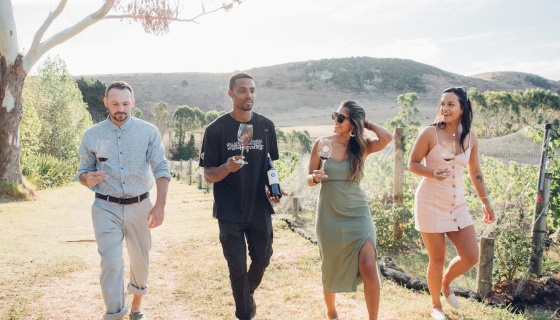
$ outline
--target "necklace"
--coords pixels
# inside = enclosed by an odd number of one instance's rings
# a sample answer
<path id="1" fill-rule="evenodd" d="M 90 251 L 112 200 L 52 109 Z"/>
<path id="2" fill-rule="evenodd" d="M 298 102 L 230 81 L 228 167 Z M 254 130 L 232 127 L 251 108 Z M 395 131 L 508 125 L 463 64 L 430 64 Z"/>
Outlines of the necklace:
<path id="1" fill-rule="evenodd" d="M 457 130 L 454 132 L 448 130 L 446 125 L 445 130 L 450 133 L 451 133 L 453 137 L 455 137 L 457 133 L 458 130 Z"/>

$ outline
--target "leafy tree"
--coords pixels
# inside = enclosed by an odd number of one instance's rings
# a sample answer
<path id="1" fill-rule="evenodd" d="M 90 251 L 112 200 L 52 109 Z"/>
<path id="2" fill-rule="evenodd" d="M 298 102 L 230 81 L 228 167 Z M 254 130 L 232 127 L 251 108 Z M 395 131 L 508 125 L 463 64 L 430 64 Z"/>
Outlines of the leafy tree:
<path id="1" fill-rule="evenodd" d="M 481 137 L 487 138 L 501 136 L 515 132 L 526 126 L 540 124 L 547 122 L 551 123 L 556 126 L 560 125 L 560 96 L 548 90 L 538 89 L 528 89 L 523 92 L 516 90 L 512 93 L 491 91 L 480 92 L 475 88 L 471 88 L 469 97 L 476 115 L 473 123 L 473 127 Z"/>
<path id="2" fill-rule="evenodd" d="M 72 38 L 94 24 L 104 19 L 114 19 L 127 20 L 140 23 L 146 32 L 160 35 L 168 32 L 170 22 L 174 21 L 185 22 L 193 22 L 201 16 L 221 10 L 229 10 L 236 4 L 240 4 L 242 0 L 230 0 L 216 8 L 206 8 L 204 2 L 201 7 L 201 12 L 188 19 L 181 17 L 180 13 L 183 6 L 179 5 L 178 1 L 164 0 L 102 0 L 98 10 L 88 15 L 78 22 L 59 31 L 48 30 L 64 10 L 68 0 L 60 0 L 54 9 L 46 18 L 36 33 L 28 51 L 24 53 L 20 52 L 19 42 L 16 23 L 13 12 L 12 0 L 2 0 L 0 4 L 0 58 L 0 183 L 22 184 L 22 178 L 20 164 L 20 145 L 18 139 L 12 138 L 18 136 L 18 130 L 23 112 L 22 107 L 22 93 L 27 76 L 36 62 L 47 52 L 56 46 Z M 108 15 L 112 9 L 116 14 Z M 43 39 L 48 32 L 49 38 Z"/>
<path id="3" fill-rule="evenodd" d="M 142 110 L 140 108 L 136 107 L 132 110 L 131 116 L 132 115 L 134 117 L 139 119 L 143 119 L 144 118 L 144 114 Z"/>
<path id="4" fill-rule="evenodd" d="M 155 124 L 156 126 L 159 130 L 162 137 L 163 137 L 169 126 L 169 119 L 168 104 L 164 102 L 158 102 L 155 106 Z"/>
<path id="5" fill-rule="evenodd" d="M 312 146 L 312 141 L 308 130 L 300 131 L 295 130 L 290 132 L 286 135 L 287 149 L 300 154 L 305 153 L 310 153 Z"/>
<path id="6" fill-rule="evenodd" d="M 73 163 L 79 160 L 78 149 L 81 137 L 86 129 L 92 125 L 91 117 L 83 100 L 80 91 L 69 73 L 64 62 L 59 58 L 53 58 L 49 57 L 39 69 L 38 76 L 35 81 L 30 81 L 24 88 L 25 95 L 29 100 L 24 101 L 24 106 L 31 105 L 36 109 L 40 123 L 39 147 L 38 152 L 48 155 Z"/>
<path id="7" fill-rule="evenodd" d="M 87 105 L 88 112 L 89 112 L 94 122 L 97 123 L 107 118 L 108 114 L 107 108 L 105 106 L 103 101 L 106 89 L 106 85 L 98 79 L 94 81 L 93 79 L 86 79 L 82 76 L 80 79 L 76 80 L 77 85 L 81 92 L 84 101 Z"/>
<path id="8" fill-rule="evenodd" d="M 198 154 L 199 154 L 198 148 L 194 145 L 194 136 L 192 133 L 191 136 L 187 145 L 185 152 L 185 160 L 194 159 L 198 158 Z"/>
<path id="9" fill-rule="evenodd" d="M 22 96 L 24 100 L 23 117 L 20 126 L 20 151 L 22 159 L 25 155 L 38 154 L 40 146 L 41 122 L 37 110 L 36 110 L 34 101 L 36 97 L 31 90 L 24 90 Z M 37 87 L 39 85 L 30 84 L 34 81 L 37 82 L 38 78 L 29 78 L 26 85 L 33 87 Z"/>
<path id="10" fill-rule="evenodd" d="M 178 106 L 173 115 L 173 120 L 174 136 L 172 141 L 172 153 L 174 154 L 178 152 L 173 150 L 178 150 L 182 149 L 186 147 L 185 138 L 188 131 L 193 127 L 192 122 L 193 117 L 194 119 L 194 110 L 188 106 Z"/>
<path id="11" fill-rule="evenodd" d="M 387 119 L 384 126 L 390 131 L 394 131 L 395 128 L 403 128 L 405 132 L 403 136 L 406 141 L 403 141 L 403 146 L 408 150 L 407 146 L 411 146 L 415 139 L 418 133 L 418 128 L 421 123 L 417 120 L 420 114 L 419 110 L 414 104 L 419 101 L 418 93 L 412 92 L 410 93 L 402 94 L 397 97 L 397 102 L 399 106 L 399 114 L 393 118 Z"/>
<path id="12" fill-rule="evenodd" d="M 215 110 L 211 110 L 207 112 L 206 111 L 205 118 L 205 124 L 209 124 L 219 117 L 221 115 Z"/>

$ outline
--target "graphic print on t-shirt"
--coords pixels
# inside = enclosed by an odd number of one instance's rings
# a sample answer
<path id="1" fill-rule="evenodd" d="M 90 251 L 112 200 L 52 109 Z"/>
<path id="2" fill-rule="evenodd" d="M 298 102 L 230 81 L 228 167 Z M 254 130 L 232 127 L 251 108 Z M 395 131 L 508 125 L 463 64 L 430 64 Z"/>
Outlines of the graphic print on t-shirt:
<path id="1" fill-rule="evenodd" d="M 248 148 L 251 150 L 263 150 L 264 146 L 263 147 L 262 139 L 254 139 L 249 143 Z M 226 146 L 228 151 L 237 150 L 241 150 L 242 146 L 241 145 L 238 141 L 234 142 L 228 142 Z"/>

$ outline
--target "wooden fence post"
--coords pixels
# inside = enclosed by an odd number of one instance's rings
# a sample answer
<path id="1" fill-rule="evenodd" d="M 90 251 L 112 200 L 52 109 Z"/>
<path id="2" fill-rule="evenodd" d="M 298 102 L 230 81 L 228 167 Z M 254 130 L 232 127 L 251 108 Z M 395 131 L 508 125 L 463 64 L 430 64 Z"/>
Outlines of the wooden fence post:
<path id="1" fill-rule="evenodd" d="M 202 174 L 199 174 L 198 179 L 198 189 L 202 189 Z"/>
<path id="2" fill-rule="evenodd" d="M 546 173 L 546 164 L 550 155 L 548 149 L 551 138 L 555 133 L 551 124 L 547 123 L 545 125 L 545 131 L 543 139 L 542 149 L 539 173 L 539 177 L 537 187 L 537 193 L 535 209 L 533 218 L 532 239 L 532 250 L 529 262 L 529 273 L 535 275 L 540 278 L 542 275 L 542 256 L 544 248 L 544 244 L 543 242 L 546 231 L 546 216 L 548 212 L 548 200 L 550 192 L 550 187 L 552 176 L 551 174 Z M 548 192 L 544 191 L 548 187 Z"/>
<path id="3" fill-rule="evenodd" d="M 295 220 L 299 218 L 299 198 L 297 197 L 293 197 L 292 210 Z"/>
<path id="4" fill-rule="evenodd" d="M 187 175 L 188 173 L 188 184 L 191 185 L 192 185 L 192 161 L 190 158 L 188 161 Z"/>
<path id="5" fill-rule="evenodd" d="M 494 246 L 495 238 L 488 238 L 482 237 L 480 241 L 480 245 L 479 262 L 477 274 L 477 291 L 483 299 L 487 297 L 491 296 L 492 290 L 492 274 L 493 268 Z"/>
<path id="6" fill-rule="evenodd" d="M 542 195 L 541 195 L 540 191 L 537 196 L 537 203 L 534 221 L 533 228 L 532 241 L 533 249 L 530 260 L 530 272 L 538 277 L 542 277 L 542 258 L 544 250 L 544 240 L 547 227 L 548 204 L 550 199 L 550 193 L 552 178 L 552 172 L 546 172 L 544 178 L 544 183 Z"/>
<path id="7" fill-rule="evenodd" d="M 402 142 L 404 130 L 403 128 L 395 128 L 394 139 L 395 156 L 394 157 L 394 177 L 393 204 L 393 208 L 398 210 L 393 210 L 394 214 L 398 212 L 400 214 L 404 199 L 403 185 L 404 175 L 404 147 Z M 395 241 L 401 241 L 403 234 L 403 229 L 404 221 L 402 221 L 402 217 L 396 217 L 393 228 L 393 237 Z"/>

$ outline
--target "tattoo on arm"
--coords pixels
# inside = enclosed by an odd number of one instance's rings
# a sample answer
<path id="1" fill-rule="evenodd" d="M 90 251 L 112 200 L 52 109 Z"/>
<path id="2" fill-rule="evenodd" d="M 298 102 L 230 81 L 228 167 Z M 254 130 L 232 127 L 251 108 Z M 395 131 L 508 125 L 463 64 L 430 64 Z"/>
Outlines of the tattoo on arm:
<path id="1" fill-rule="evenodd" d="M 480 183 L 483 183 L 484 181 L 482 175 L 477 175 L 476 178 Z"/>

